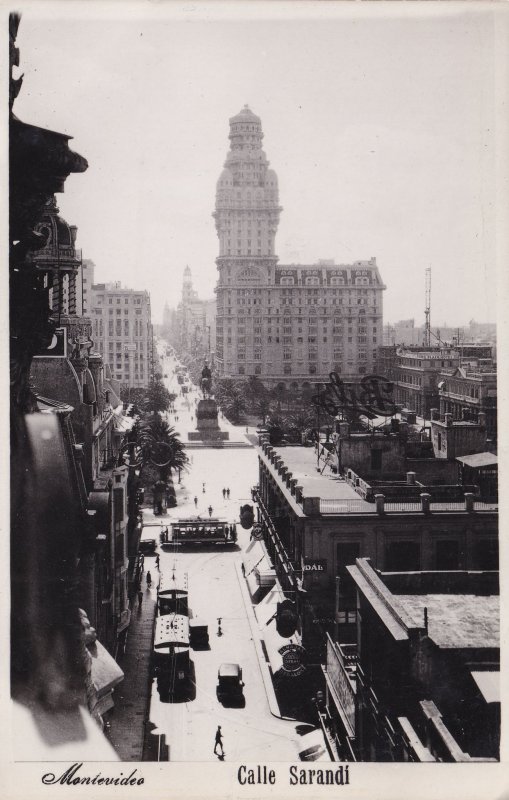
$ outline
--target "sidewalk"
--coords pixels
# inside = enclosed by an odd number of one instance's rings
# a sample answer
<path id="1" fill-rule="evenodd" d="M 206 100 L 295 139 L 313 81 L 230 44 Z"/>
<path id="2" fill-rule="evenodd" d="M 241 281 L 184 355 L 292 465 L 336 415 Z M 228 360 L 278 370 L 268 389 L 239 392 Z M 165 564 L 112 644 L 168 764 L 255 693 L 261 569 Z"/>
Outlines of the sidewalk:
<path id="1" fill-rule="evenodd" d="M 137 596 L 133 601 L 131 620 L 128 632 L 125 652 L 119 662 L 125 674 L 124 680 L 116 687 L 113 697 L 115 704 L 110 720 L 109 738 L 121 761 L 142 761 L 146 724 L 151 692 L 150 660 L 151 656 L 156 602 L 157 571 L 154 560 L 150 558 L 145 560 L 145 571 L 142 581 L 143 599 L 142 608 L 138 607 Z M 146 587 L 146 575 L 147 567 L 152 573 L 153 578 L 152 589 Z"/>

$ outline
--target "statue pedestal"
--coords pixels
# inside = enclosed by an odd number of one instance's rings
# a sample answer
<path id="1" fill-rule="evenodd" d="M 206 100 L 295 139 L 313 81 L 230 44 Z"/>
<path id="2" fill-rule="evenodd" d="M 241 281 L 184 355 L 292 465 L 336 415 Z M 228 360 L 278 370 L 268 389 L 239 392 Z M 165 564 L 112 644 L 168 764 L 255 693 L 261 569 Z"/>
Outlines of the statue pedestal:
<path id="1" fill-rule="evenodd" d="M 219 430 L 217 405 L 215 399 L 201 399 L 198 403 L 196 411 L 196 415 L 197 425 L 196 430 L 188 433 L 188 437 L 189 441 L 224 441 L 229 439 L 229 432 Z"/>

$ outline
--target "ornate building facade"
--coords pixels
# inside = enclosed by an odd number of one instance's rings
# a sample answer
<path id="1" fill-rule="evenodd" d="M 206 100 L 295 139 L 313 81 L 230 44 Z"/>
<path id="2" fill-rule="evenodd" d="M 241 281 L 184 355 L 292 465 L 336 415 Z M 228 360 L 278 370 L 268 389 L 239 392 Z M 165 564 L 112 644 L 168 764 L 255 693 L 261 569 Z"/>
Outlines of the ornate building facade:
<path id="1" fill-rule="evenodd" d="M 216 331 L 216 363 L 219 374 L 231 376 L 257 375 L 269 385 L 282 384 L 291 390 L 326 380 L 332 369 L 351 380 L 373 371 L 378 345 L 382 343 L 382 295 L 384 287 L 375 258 L 346 265 L 323 260 L 307 265 L 280 265 L 275 250 L 275 239 L 281 211 L 276 173 L 271 168 L 262 147 L 263 134 L 260 119 L 246 105 L 240 113 L 230 119 L 230 150 L 217 185 L 214 217 L 219 241 Z"/>

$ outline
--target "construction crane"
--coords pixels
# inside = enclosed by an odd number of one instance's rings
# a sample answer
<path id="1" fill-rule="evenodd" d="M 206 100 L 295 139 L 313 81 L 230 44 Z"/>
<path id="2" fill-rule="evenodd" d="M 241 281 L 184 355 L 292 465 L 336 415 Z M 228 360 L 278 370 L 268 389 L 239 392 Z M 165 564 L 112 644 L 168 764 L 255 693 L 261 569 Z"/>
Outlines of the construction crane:
<path id="1" fill-rule="evenodd" d="M 431 266 L 425 269 L 425 320 L 424 343 L 425 347 L 429 348 L 431 345 L 431 332 L 430 319 L 431 297 Z"/>

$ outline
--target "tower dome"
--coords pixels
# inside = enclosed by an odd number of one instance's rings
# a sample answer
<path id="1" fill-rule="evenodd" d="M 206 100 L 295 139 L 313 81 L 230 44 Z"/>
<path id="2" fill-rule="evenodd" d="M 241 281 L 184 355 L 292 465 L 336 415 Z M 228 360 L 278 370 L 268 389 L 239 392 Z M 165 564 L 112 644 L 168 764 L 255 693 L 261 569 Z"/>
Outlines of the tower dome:
<path id="1" fill-rule="evenodd" d="M 229 121 L 230 125 L 237 123 L 257 123 L 261 128 L 261 119 L 257 115 L 256 116 L 246 103 L 239 113 L 230 118 Z"/>
<path id="2" fill-rule="evenodd" d="M 60 215 L 54 196 L 46 203 L 42 217 L 34 230 L 44 235 L 46 240 L 43 247 L 34 252 L 34 260 L 38 266 L 47 265 L 53 262 L 57 264 L 60 271 L 68 270 L 73 271 L 77 268 L 80 261 L 76 252 L 75 243 L 77 230 L 76 226 L 69 225 Z"/>

